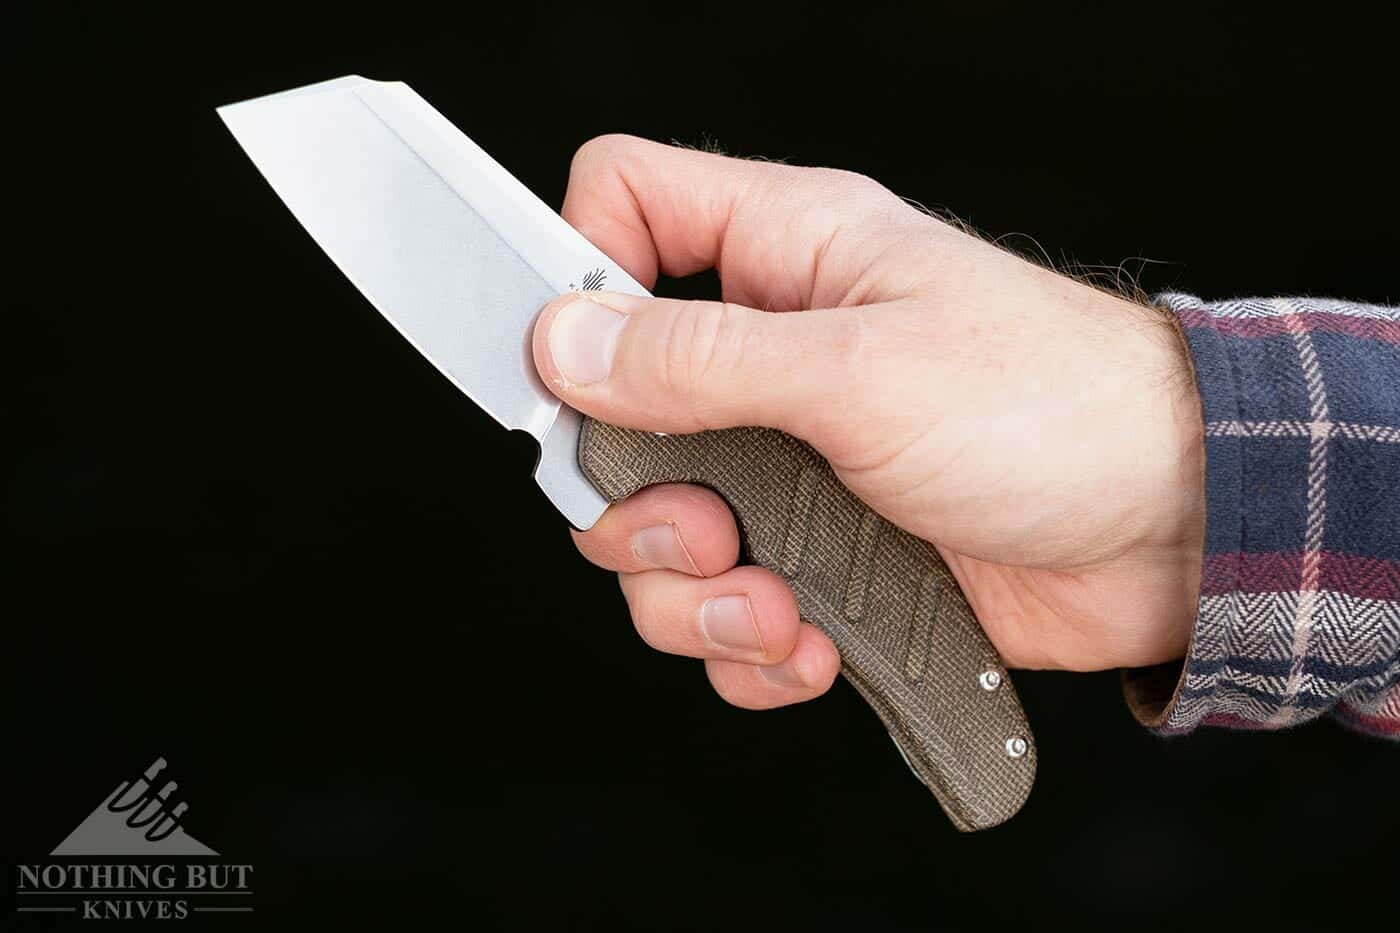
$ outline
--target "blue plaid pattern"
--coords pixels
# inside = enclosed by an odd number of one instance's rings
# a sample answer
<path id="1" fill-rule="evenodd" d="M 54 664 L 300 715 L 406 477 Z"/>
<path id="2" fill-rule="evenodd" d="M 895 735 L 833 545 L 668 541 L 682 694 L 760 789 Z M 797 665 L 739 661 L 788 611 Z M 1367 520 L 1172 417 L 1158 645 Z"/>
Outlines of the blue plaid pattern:
<path id="1" fill-rule="evenodd" d="M 1157 301 L 1174 314 L 1187 340 L 1202 400 L 1205 429 L 1207 522 L 1202 586 L 1192 639 L 1184 665 L 1129 672 L 1124 680 L 1127 697 L 1139 720 L 1163 734 L 1184 734 L 1203 724 L 1240 728 L 1280 728 L 1329 713 L 1356 729 L 1400 740 L 1400 309 L 1316 298 L 1250 299 L 1206 303 L 1188 294 L 1166 294 Z"/>

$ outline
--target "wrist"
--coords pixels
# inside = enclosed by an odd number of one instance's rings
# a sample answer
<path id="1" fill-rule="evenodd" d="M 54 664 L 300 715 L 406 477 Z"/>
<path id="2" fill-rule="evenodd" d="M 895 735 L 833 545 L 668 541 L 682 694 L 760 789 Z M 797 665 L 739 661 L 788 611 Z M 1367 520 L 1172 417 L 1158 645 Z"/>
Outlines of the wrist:
<path id="1" fill-rule="evenodd" d="M 1178 608 L 1162 621 L 1164 656 L 1169 659 L 1185 657 L 1188 649 L 1198 607 L 1203 561 L 1206 507 L 1205 494 L 1205 443 L 1201 399 L 1188 346 L 1175 316 L 1167 309 L 1149 306 L 1149 310 L 1161 317 L 1163 340 L 1170 355 L 1170 377 L 1164 393 L 1169 402 L 1167 420 L 1170 443 L 1171 482 L 1166 497 L 1171 506 L 1170 526 L 1175 530 L 1170 537 L 1176 555 L 1172 561 Z"/>
<path id="2" fill-rule="evenodd" d="M 1137 581 L 1139 637 L 1127 667 L 1171 661 L 1186 656 L 1195 622 L 1201 582 L 1205 528 L 1205 435 L 1201 400 L 1190 351 L 1174 315 L 1165 309 L 1093 289 L 1095 309 L 1089 313 L 1098 320 L 1115 320 L 1123 326 L 1109 330 L 1119 336 L 1105 354 L 1123 366 L 1123 394 L 1116 397 L 1117 423 L 1103 435 L 1106 458 L 1131 449 L 1132 455 L 1118 463 L 1138 475 L 1118 474 L 1113 486 L 1136 504 L 1125 511 L 1127 550 L 1122 554 Z"/>

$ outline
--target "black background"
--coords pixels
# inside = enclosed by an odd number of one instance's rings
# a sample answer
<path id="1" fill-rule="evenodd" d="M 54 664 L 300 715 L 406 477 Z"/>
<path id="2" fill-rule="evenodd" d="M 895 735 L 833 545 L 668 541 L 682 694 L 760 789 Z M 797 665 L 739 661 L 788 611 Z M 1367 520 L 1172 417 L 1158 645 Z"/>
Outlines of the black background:
<path id="1" fill-rule="evenodd" d="M 6 434 L 3 681 L 6 689 L 0 856 L 39 860 L 115 785 L 163 754 L 188 794 L 190 833 L 257 870 L 258 914 L 227 921 L 265 927 L 294 916 L 391 928 L 429 914 L 462 929 L 952 928 L 1225 926 L 1247 917 L 1282 927 L 1335 927 L 1365 901 L 1392 910 L 1400 835 L 1400 754 L 1323 722 L 1275 736 L 1208 732 L 1164 742 L 1137 728 L 1119 698 L 1116 675 L 1020 674 L 1016 679 L 1040 742 L 1040 781 L 1025 811 L 1006 827 L 969 837 L 953 831 L 849 687 L 802 707 L 758 715 L 728 708 L 710 692 L 698 663 L 651 654 L 632 633 L 613 578 L 584 564 L 530 477 L 532 443 L 501 431 L 417 356 L 335 270 L 276 199 L 214 115 L 215 105 L 347 73 L 407 81 L 552 205 L 560 203 L 571 151 L 588 137 L 612 130 L 860 171 L 1030 250 L 1032 236 L 1054 260 L 1142 269 L 1143 286 L 1207 295 L 1306 293 L 1398 301 L 1393 77 L 1379 23 L 1264 18 L 1139 7 L 1089 18 L 1043 7 L 954 2 L 904 10 L 727 10 L 687 5 L 427 11 L 389 3 L 376 10 L 35 5 L 6 13 L 8 247 L 3 335 Z M 669 294 L 710 294 L 713 280 L 661 284 Z"/>

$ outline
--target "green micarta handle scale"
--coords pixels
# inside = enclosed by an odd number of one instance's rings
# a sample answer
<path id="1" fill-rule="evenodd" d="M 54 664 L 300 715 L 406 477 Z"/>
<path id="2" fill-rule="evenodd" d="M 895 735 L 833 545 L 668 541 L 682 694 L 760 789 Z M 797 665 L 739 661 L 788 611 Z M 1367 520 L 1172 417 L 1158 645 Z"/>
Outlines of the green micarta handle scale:
<path id="1" fill-rule="evenodd" d="M 807 444 L 774 429 L 740 428 L 686 435 L 660 435 L 623 429 L 588 419 L 579 440 L 579 462 L 586 477 L 612 502 L 651 484 L 677 482 L 705 485 L 723 496 L 735 513 L 747 558 L 781 575 L 794 590 L 802 618 L 826 632 L 841 653 L 843 673 L 880 716 L 909 764 L 960 830 L 978 830 L 1004 822 L 1021 808 L 1034 782 L 1036 753 L 1029 726 L 1006 671 L 951 574 L 932 545 L 892 525 L 855 497 L 837 478 L 828 463 Z"/>

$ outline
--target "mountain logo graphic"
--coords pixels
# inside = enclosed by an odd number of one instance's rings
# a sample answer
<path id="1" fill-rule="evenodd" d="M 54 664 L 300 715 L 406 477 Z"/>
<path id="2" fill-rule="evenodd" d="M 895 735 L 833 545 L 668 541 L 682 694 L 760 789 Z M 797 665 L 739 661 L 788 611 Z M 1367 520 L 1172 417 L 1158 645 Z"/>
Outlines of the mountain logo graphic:
<path id="1" fill-rule="evenodd" d="M 165 759 L 157 758 L 141 777 L 123 783 L 86 818 L 51 854 L 55 856 L 122 855 L 133 856 L 214 856 L 219 854 L 186 833 L 179 822 L 189 807 L 185 802 L 176 803 L 174 798 L 178 783 L 157 778 L 166 768 Z"/>
<path id="2" fill-rule="evenodd" d="M 601 288 L 606 282 L 606 271 L 601 268 L 596 268 L 588 272 L 583 278 L 582 285 L 577 287 L 572 281 L 569 285 L 569 290 L 596 290 Z"/>

